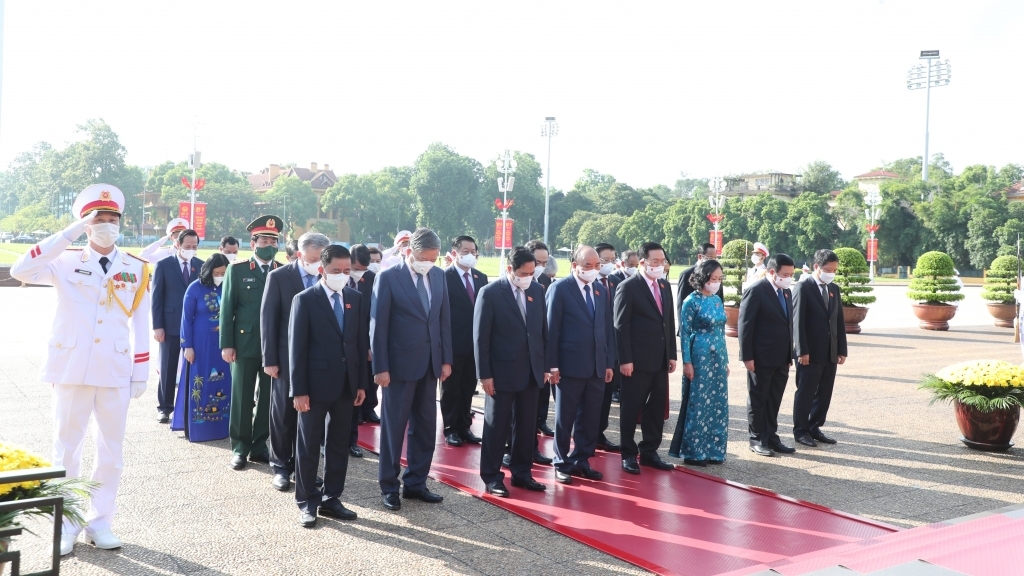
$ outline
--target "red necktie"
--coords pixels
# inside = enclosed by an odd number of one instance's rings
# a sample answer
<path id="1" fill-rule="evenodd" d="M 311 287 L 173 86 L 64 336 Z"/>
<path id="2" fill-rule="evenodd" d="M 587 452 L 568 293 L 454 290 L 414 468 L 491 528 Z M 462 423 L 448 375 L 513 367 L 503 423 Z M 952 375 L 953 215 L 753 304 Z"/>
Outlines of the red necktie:
<path id="1" fill-rule="evenodd" d="M 664 314 L 663 313 L 662 300 L 659 288 L 656 281 L 653 281 L 651 285 L 654 293 L 655 299 L 660 313 Z"/>
<path id="2" fill-rule="evenodd" d="M 472 285 L 470 281 L 469 272 L 464 273 L 465 286 L 470 300 L 472 304 L 475 304 L 475 293 Z"/>

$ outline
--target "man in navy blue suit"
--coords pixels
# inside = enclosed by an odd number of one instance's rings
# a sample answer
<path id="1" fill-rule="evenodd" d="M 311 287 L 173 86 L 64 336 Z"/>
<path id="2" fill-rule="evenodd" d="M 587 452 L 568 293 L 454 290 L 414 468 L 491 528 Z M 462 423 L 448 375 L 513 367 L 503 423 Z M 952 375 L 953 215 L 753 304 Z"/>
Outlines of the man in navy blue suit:
<path id="1" fill-rule="evenodd" d="M 553 283 L 547 291 L 548 347 L 547 361 L 552 383 L 558 387 L 556 399 L 555 456 L 554 460 L 556 481 L 571 485 L 573 475 L 599 481 L 604 475 L 590 467 L 589 459 L 595 452 L 599 430 L 601 408 L 606 385 L 612 381 L 616 357 L 611 308 L 608 302 L 609 293 L 599 284 L 595 284 L 600 266 L 598 253 L 590 246 L 580 245 L 574 253 L 571 275 Z M 575 439 L 575 449 L 569 453 L 570 437 Z"/>
<path id="2" fill-rule="evenodd" d="M 435 266 L 440 250 L 440 239 L 429 228 L 419 228 L 411 236 L 408 247 L 402 248 L 403 260 L 380 273 L 374 285 L 371 303 L 370 332 L 374 380 L 382 389 L 379 468 L 378 475 L 384 507 L 390 510 L 400 510 L 399 487 L 404 483 L 403 497 L 431 503 L 441 502 L 443 497 L 430 491 L 426 485 L 435 445 L 437 408 L 435 399 L 437 380 L 445 381 L 451 373 L 452 351 L 449 298 L 443 271 Z M 407 428 L 409 441 L 406 448 L 408 468 L 399 482 L 400 461 Z"/>
<path id="3" fill-rule="evenodd" d="M 512 476 L 512 486 L 542 492 L 546 487 L 533 479 L 531 473 L 535 440 L 537 395 L 546 378 L 544 365 L 547 335 L 543 286 L 533 280 L 535 257 L 525 247 L 516 247 L 509 253 L 507 269 L 497 281 L 481 288 L 474 312 L 473 334 L 477 372 L 486 396 L 482 445 L 480 460 L 480 473 L 488 493 L 501 497 L 509 496 L 501 470 L 502 458 L 510 423 L 512 428 L 511 455 L 509 465 Z"/>
<path id="4" fill-rule="evenodd" d="M 177 249 L 175 257 L 165 258 L 157 263 L 153 276 L 153 286 L 151 302 L 151 308 L 154 338 L 160 345 L 160 369 L 158 391 L 158 422 L 167 424 L 174 407 L 180 349 L 180 326 L 185 292 L 190 283 L 197 280 L 203 261 L 195 257 L 199 239 L 198 235 L 194 230 L 186 229 L 180 233 L 176 242 Z"/>
<path id="5" fill-rule="evenodd" d="M 368 308 L 358 291 L 348 286 L 351 269 L 349 249 L 339 245 L 330 245 L 322 250 L 319 267 L 320 281 L 294 296 L 290 312 L 288 342 L 291 395 L 298 416 L 298 431 L 295 452 L 296 482 L 295 499 L 301 511 L 300 524 L 308 528 L 314 527 L 319 514 L 343 520 L 354 520 L 358 516 L 340 502 L 347 473 L 350 426 L 354 406 L 360 405 L 365 398 L 366 365 L 369 343 L 367 324 Z M 323 490 L 316 485 L 321 443 L 324 440 L 325 468 Z M 325 439 L 325 420 L 330 417 Z"/>

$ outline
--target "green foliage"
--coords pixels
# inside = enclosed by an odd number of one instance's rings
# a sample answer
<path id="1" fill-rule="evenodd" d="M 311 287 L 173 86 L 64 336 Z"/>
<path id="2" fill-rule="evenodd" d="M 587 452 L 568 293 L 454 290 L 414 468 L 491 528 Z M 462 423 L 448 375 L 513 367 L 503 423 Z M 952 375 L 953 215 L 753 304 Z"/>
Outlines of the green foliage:
<path id="1" fill-rule="evenodd" d="M 924 376 L 918 389 L 931 391 L 932 395 L 931 405 L 937 402 L 949 403 L 958 402 L 982 412 L 991 412 L 997 410 L 1005 410 L 1024 406 L 1024 390 L 1014 387 L 965 386 L 959 383 L 952 383 L 930 374 Z"/>
<path id="2" fill-rule="evenodd" d="M 637 250 L 642 243 L 654 238 L 661 238 L 663 234 L 664 206 L 653 204 L 635 212 L 625 220 L 618 233 L 623 242 L 625 247 Z M 666 251 L 671 254 L 669 247 L 665 246 Z"/>
<path id="3" fill-rule="evenodd" d="M 308 231 L 313 232 L 317 232 L 325 235 L 332 239 L 337 238 L 338 232 L 338 226 L 331 220 L 315 220 L 310 227 Z"/>
<path id="4" fill-rule="evenodd" d="M 493 204 L 492 194 L 482 195 L 483 168 L 478 161 L 459 154 L 449 147 L 441 143 L 434 143 L 416 160 L 410 183 L 410 190 L 416 198 L 417 214 L 417 225 L 431 228 L 439 235 L 443 244 L 459 235 L 469 233 L 478 238 L 493 236 L 493 220 L 487 225 L 482 215 L 489 214 L 488 206 Z"/>
<path id="5" fill-rule="evenodd" d="M 1017 256 L 999 256 L 994 260 L 986 274 L 985 284 L 981 294 L 981 298 L 995 303 L 1008 304 L 1015 304 L 1014 291 L 1017 287 L 1018 261 Z"/>
<path id="6" fill-rule="evenodd" d="M 828 194 L 833 191 L 843 189 L 846 185 L 839 172 L 828 163 L 822 160 L 817 160 L 804 168 L 803 171 L 802 185 L 806 191 L 814 192 L 820 194 Z"/>
<path id="7" fill-rule="evenodd" d="M 207 180 L 205 187 L 197 192 L 195 200 L 207 203 L 207 238 L 213 240 L 229 235 L 245 240 L 248 236 L 246 227 L 258 214 L 261 208 L 256 205 L 260 200 L 246 179 L 223 164 L 213 162 L 201 165 L 195 177 Z M 192 178 L 191 170 L 185 162 L 166 162 L 152 169 L 146 184 L 146 190 L 161 192 L 161 201 L 171 207 L 170 217 L 177 216 L 179 202 L 190 200 L 190 191 L 181 182 L 181 177 Z M 155 222 L 157 229 L 161 231 L 166 223 Z"/>
<path id="8" fill-rule="evenodd" d="M 514 204 L 509 211 L 509 217 L 515 220 L 513 231 L 515 245 L 523 245 L 531 239 L 543 237 L 544 200 L 545 189 L 542 183 L 542 172 L 541 165 L 532 154 L 515 151 L 511 153 L 517 163 L 514 187 L 508 198 L 514 199 Z M 485 236 L 493 235 L 493 219 L 501 215 L 492 201 L 500 196 L 497 191 L 498 172 L 496 163 L 492 161 L 484 169 L 484 182 L 481 202 L 485 207 L 481 228 L 489 228 Z M 490 190 L 494 192 L 493 196 L 487 196 Z"/>
<path id="9" fill-rule="evenodd" d="M 309 183 L 296 176 L 282 176 L 274 180 L 272 187 L 261 196 L 260 200 L 263 205 L 261 211 L 280 215 L 284 219 L 287 230 L 293 231 L 296 226 L 305 228 L 308 221 L 318 216 L 319 199 Z M 290 236 L 295 237 L 294 232 L 290 232 Z M 332 236 L 337 235 L 336 230 Z"/>
<path id="10" fill-rule="evenodd" d="M 738 239 L 727 242 L 723 247 L 719 260 L 723 269 L 724 298 L 727 305 L 738 305 L 742 297 L 742 284 L 746 274 L 746 260 L 753 251 L 753 243 L 742 239 Z"/>
<path id="11" fill-rule="evenodd" d="M 841 288 L 843 306 L 847 307 L 870 304 L 876 301 L 876 297 L 870 294 L 874 289 L 869 285 L 870 279 L 868 275 L 869 267 L 864 256 L 858 249 L 844 247 L 835 249 L 835 252 L 839 258 L 839 264 L 834 282 Z"/>
<path id="12" fill-rule="evenodd" d="M 37 486 L 30 488 L 18 487 L 0 498 L 0 502 L 59 497 L 63 497 L 63 518 L 80 526 L 85 526 L 85 514 L 88 508 L 90 495 L 99 487 L 100 483 L 82 478 L 61 478 L 41 481 Z M 17 510 L 0 514 L 0 528 L 10 527 L 21 517 L 53 517 L 54 509 L 51 505 L 21 510 Z"/>
<path id="13" fill-rule="evenodd" d="M 913 272 L 914 277 L 911 281 L 907 295 L 910 299 L 931 304 L 938 304 L 958 301 L 964 298 L 954 278 L 954 267 L 952 259 L 945 253 L 937 251 L 932 251 L 921 255 Z"/>
<path id="14" fill-rule="evenodd" d="M 8 231 L 14 233 L 28 233 L 41 230 L 50 233 L 58 232 L 72 222 L 69 214 L 59 218 L 53 215 L 49 205 L 44 201 L 35 204 L 24 206 L 13 214 L 0 220 L 0 230 Z"/>
<path id="15" fill-rule="evenodd" d="M 332 211 L 348 223 L 351 237 L 352 242 L 379 242 L 390 246 L 394 236 L 400 229 L 415 229 L 416 214 L 415 207 L 416 198 L 409 190 L 412 169 L 406 167 L 388 167 L 379 171 L 360 175 L 348 174 L 340 176 L 337 183 L 325 192 L 320 202 L 325 211 Z"/>
<path id="16" fill-rule="evenodd" d="M 604 241 L 614 246 L 618 253 L 626 248 L 626 242 L 618 235 L 625 222 L 625 217 L 617 214 L 604 214 L 583 222 L 579 229 L 577 244 L 582 244 L 593 246 Z"/>
<path id="17" fill-rule="evenodd" d="M 579 244 L 579 232 L 584 223 L 596 218 L 600 215 L 594 212 L 580 210 L 574 213 L 563 225 L 559 233 L 559 238 L 562 245 L 572 248 Z"/>

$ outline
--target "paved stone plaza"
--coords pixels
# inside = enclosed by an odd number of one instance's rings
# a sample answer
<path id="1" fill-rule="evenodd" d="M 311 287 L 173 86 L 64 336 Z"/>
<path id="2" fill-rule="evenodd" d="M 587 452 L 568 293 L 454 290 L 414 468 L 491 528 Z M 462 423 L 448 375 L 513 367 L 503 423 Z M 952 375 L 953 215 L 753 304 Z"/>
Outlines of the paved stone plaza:
<path id="1" fill-rule="evenodd" d="M 193 445 L 155 421 L 155 379 L 151 377 L 149 391 L 131 404 L 126 445 L 126 464 L 114 530 L 126 542 L 122 551 L 104 552 L 81 543 L 62 563 L 63 574 L 520 574 L 641 574 L 645 572 L 458 491 L 432 481 L 430 488 L 446 497 L 440 506 L 408 501 L 399 513 L 386 512 L 379 504 L 375 456 L 351 461 L 344 501 L 361 516 L 357 522 L 341 523 L 324 518 L 314 531 L 300 528 L 293 494 L 272 490 L 267 466 L 252 465 L 241 473 L 230 470 L 228 441 Z M 840 370 L 826 432 L 840 440 L 837 446 L 800 450 L 790 457 L 760 458 L 746 450 L 745 380 L 733 338 L 729 342 L 732 363 L 729 459 L 725 465 L 701 471 L 902 527 L 915 526 L 1023 502 L 1024 459 L 1017 451 L 991 455 L 967 450 L 959 441 L 951 407 L 928 405 L 928 395 L 915 389 L 918 376 L 959 360 L 989 358 L 1020 362 L 1021 354 L 1009 330 L 994 328 L 975 287 L 970 287 L 949 333 L 919 331 L 901 286 L 878 288 L 879 301 L 869 313 L 863 334 L 850 337 L 850 359 Z M 51 456 L 50 388 L 36 380 L 53 314 L 53 291 L 44 288 L 0 290 L 5 329 L 0 334 L 4 354 L 0 359 L 0 438 Z M 30 535 L 18 538 L 15 546 L 26 552 L 28 570 L 42 569 L 47 561 L 43 541 Z M 779 419 L 782 437 L 791 444 L 792 375 Z M 666 425 L 665 452 L 674 424 L 680 389 L 678 372 L 672 382 L 673 415 Z M 541 481 L 552 482 L 550 470 L 535 473 Z M 617 440 L 615 417 L 609 436 Z M 84 452 L 90 459 L 93 448 L 90 440 Z"/>

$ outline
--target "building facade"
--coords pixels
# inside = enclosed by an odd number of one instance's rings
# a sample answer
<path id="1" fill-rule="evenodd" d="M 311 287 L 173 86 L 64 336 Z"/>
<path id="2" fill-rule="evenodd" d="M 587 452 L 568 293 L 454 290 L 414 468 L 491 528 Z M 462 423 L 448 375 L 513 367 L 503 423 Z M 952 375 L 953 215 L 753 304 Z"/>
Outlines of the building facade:
<path id="1" fill-rule="evenodd" d="M 317 216 L 307 221 L 304 226 L 296 226 L 295 235 L 297 236 L 309 230 L 318 222 L 329 223 L 334 226 L 335 233 L 326 232 L 323 226 L 318 226 L 318 230 L 323 231 L 333 240 L 350 243 L 350 228 L 343 218 L 332 209 L 327 211 L 323 209 L 321 200 L 325 192 L 337 182 L 337 177 L 329 164 L 324 164 L 321 169 L 316 162 L 312 162 L 309 168 L 299 167 L 283 167 L 277 164 L 272 164 L 258 173 L 247 176 L 248 181 L 257 194 L 263 194 L 272 188 L 273 184 L 278 178 L 295 176 L 309 183 L 318 200 Z"/>

